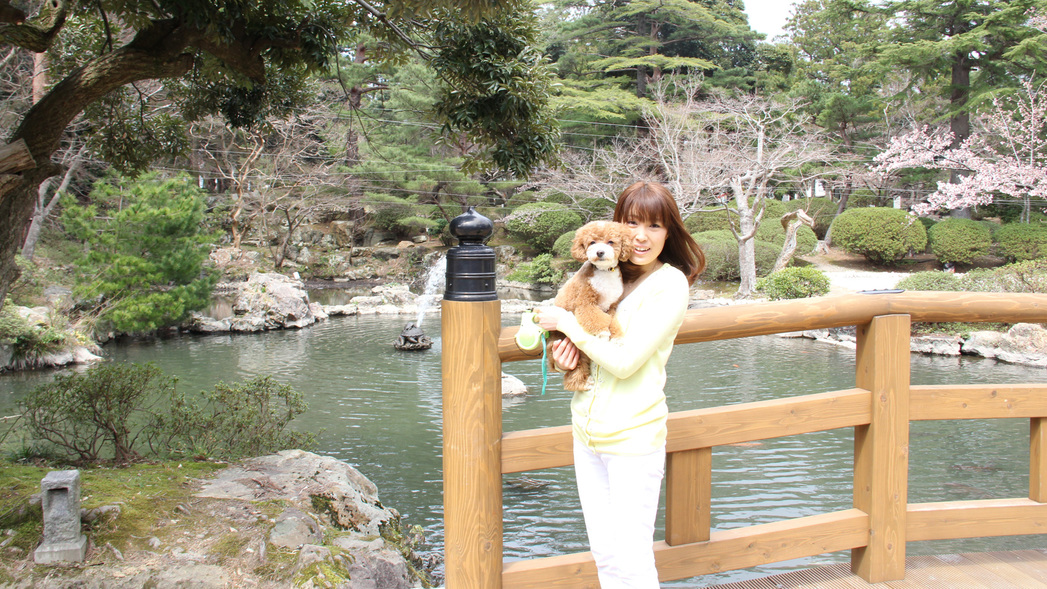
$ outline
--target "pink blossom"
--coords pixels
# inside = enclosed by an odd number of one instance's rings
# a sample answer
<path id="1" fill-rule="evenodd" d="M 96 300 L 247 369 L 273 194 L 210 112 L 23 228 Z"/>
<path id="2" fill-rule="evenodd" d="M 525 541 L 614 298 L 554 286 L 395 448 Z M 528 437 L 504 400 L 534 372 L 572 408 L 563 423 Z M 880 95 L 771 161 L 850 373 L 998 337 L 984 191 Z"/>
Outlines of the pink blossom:
<path id="1" fill-rule="evenodd" d="M 951 133 L 932 133 L 925 127 L 893 139 L 886 149 L 875 158 L 874 171 L 885 176 L 902 169 L 915 168 L 954 170 L 964 172 L 957 183 L 938 182 L 938 189 L 927 197 L 927 201 L 913 207 L 920 214 L 927 214 L 939 209 L 954 209 L 989 204 L 997 194 L 1023 200 L 1028 211 L 1030 198 L 1047 198 L 1047 142 L 1043 139 L 1047 134 L 1047 85 L 1034 86 L 1031 81 L 1026 81 L 1024 91 L 1012 106 L 994 98 L 992 109 L 983 117 L 985 132 L 972 135 L 958 147 L 950 148 L 954 138 Z"/>

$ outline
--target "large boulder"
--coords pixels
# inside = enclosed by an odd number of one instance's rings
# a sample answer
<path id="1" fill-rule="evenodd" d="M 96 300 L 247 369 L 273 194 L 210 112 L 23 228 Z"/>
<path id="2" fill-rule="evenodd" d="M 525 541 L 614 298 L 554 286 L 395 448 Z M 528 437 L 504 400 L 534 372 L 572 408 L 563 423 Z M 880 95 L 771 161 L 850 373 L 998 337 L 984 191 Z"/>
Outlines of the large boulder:
<path id="1" fill-rule="evenodd" d="M 375 485 L 351 465 L 336 459 L 300 450 L 287 450 L 272 455 L 248 459 L 220 472 L 212 479 L 205 481 L 196 497 L 270 503 L 279 502 L 288 505 L 277 518 L 269 537 L 271 545 L 301 550 L 297 564 L 296 583 L 320 568 L 316 564 L 326 562 L 352 579 L 350 587 L 401 589 L 419 586 L 423 581 L 430 582 L 421 559 L 414 555 L 411 547 L 421 539 L 417 532 L 406 530 L 397 511 L 382 505 Z M 347 560 L 338 556 L 344 552 L 351 556 Z"/>
<path id="2" fill-rule="evenodd" d="M 315 323 L 317 319 L 309 303 L 308 296 L 301 281 L 274 273 L 254 273 L 241 288 L 233 304 L 234 319 L 230 322 L 234 331 L 255 331 L 288 328 L 301 328 Z"/>
<path id="3" fill-rule="evenodd" d="M 971 333 L 963 346 L 963 353 L 978 355 L 1009 363 L 1040 367 L 1047 367 L 1047 329 L 1037 324 L 1020 323 L 1014 325 L 1005 333 L 981 331 Z"/>

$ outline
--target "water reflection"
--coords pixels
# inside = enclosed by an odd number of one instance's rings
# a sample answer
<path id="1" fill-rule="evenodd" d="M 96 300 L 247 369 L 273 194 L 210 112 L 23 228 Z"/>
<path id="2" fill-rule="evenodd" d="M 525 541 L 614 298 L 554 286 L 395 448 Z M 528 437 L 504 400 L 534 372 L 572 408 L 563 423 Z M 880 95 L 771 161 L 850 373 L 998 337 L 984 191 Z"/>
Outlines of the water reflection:
<path id="1" fill-rule="evenodd" d="M 116 361 L 153 362 L 168 374 L 177 375 L 183 392 L 210 388 L 220 379 L 229 382 L 267 373 L 303 392 L 310 407 L 297 426 L 320 431 L 320 451 L 352 463 L 378 485 L 383 502 L 398 509 L 410 523 L 422 524 L 433 551 L 442 545 L 440 317 L 428 316 L 425 331 L 435 340 L 432 350 L 401 352 L 392 346 L 408 317 L 336 317 L 306 329 L 254 334 L 195 336 L 106 346 L 104 354 Z M 718 448 L 714 451 L 713 526 L 721 530 L 850 508 L 853 435 L 850 428 Z M 854 352 L 846 349 L 808 341 L 767 337 L 679 346 L 670 360 L 667 391 L 671 410 L 678 411 L 850 388 L 854 383 Z M 910 502 L 1026 496 L 1028 487 L 1028 427 L 1026 419 L 953 422 L 919 422 L 912 424 Z M 527 558 L 587 550 L 570 467 L 505 476 L 505 551 L 508 558 Z M 553 374 L 549 393 L 541 397 L 541 360 L 507 363 L 505 371 L 521 378 L 533 394 L 504 402 L 504 431 L 567 424 L 569 398 Z M 1044 371 L 967 357 L 945 358 L 912 355 L 912 377 L 914 384 L 1040 382 Z M 909 544 L 909 554 L 1047 547 L 1042 536 Z M 845 560 L 850 554 L 841 553 L 665 584 L 669 587 L 694 587 L 776 573 L 800 566 Z M 23 392 L 53 377 L 50 371 L 0 375 L 0 409 L 7 415 Z M 515 323 L 519 318 L 506 316 L 505 323 Z"/>

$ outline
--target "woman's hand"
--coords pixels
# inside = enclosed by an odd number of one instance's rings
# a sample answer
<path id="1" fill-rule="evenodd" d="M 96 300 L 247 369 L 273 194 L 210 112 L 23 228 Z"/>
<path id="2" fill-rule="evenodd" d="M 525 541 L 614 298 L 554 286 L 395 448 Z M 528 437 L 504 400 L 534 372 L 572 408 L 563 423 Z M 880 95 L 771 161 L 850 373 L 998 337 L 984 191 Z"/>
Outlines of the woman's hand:
<path id="1" fill-rule="evenodd" d="M 569 313 L 564 309 L 553 306 L 544 306 L 536 309 L 538 323 L 541 328 L 547 331 L 557 331 L 558 323 L 561 317 Z"/>
<path id="2" fill-rule="evenodd" d="M 566 372 L 576 368 L 579 360 L 580 351 L 570 340 L 565 338 L 553 342 L 550 347 L 551 355 L 554 365 L 557 369 Z"/>

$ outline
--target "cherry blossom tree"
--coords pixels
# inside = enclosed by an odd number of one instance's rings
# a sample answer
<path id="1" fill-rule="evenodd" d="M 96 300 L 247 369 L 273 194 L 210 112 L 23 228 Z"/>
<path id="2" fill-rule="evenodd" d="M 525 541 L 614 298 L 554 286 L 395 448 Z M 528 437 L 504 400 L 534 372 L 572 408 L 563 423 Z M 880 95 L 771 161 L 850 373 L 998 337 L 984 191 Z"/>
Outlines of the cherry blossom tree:
<path id="1" fill-rule="evenodd" d="M 1028 222 L 1033 199 L 1047 199 L 1047 83 L 1035 84 L 1027 79 L 1023 90 L 1014 100 L 994 99 L 992 107 L 982 118 L 984 131 L 972 135 L 955 148 L 950 147 L 954 138 L 951 132 L 931 132 L 926 126 L 893 139 L 885 151 L 874 158 L 877 163 L 873 170 L 885 175 L 907 168 L 923 168 L 965 172 L 956 183 L 938 182 L 936 191 L 927 197 L 927 202 L 914 206 L 915 212 L 925 215 L 940 209 L 957 209 L 990 204 L 998 194 L 1021 200 L 1023 204 L 1022 221 Z"/>

